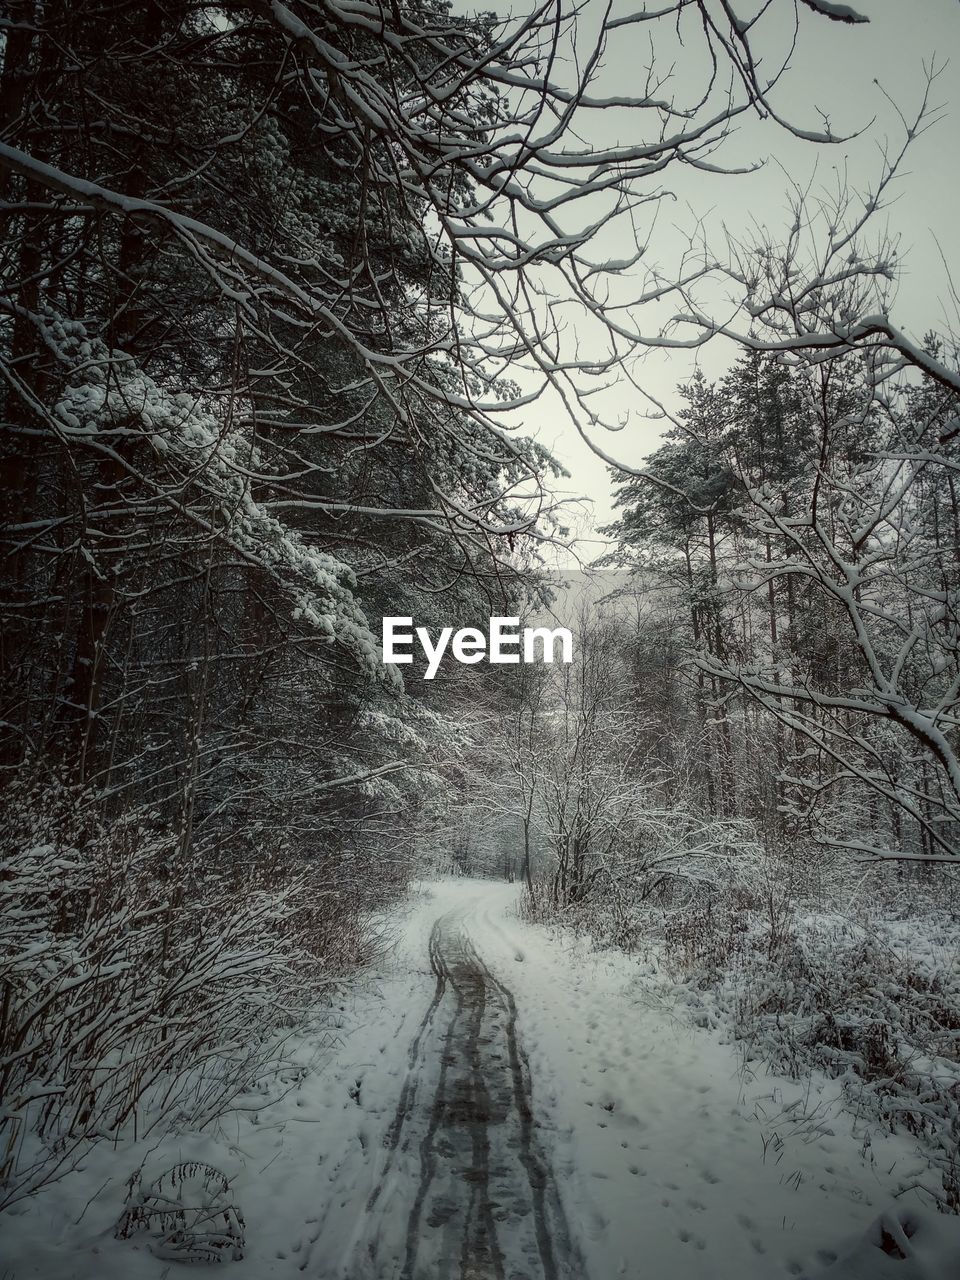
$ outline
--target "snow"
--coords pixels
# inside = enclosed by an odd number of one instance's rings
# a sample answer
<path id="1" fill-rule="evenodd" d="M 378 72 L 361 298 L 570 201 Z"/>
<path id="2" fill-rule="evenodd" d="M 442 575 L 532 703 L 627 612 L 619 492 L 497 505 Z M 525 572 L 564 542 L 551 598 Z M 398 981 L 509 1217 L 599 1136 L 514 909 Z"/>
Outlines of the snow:
<path id="1" fill-rule="evenodd" d="M 657 966 L 518 919 L 519 886 L 451 878 L 426 885 L 386 923 L 396 941 L 378 974 L 365 977 L 340 1011 L 342 1026 L 335 1043 L 300 1041 L 287 1070 L 274 1083 L 274 1105 L 258 1092 L 241 1098 L 238 1110 L 211 1130 L 162 1140 L 97 1144 L 76 1171 L 14 1211 L 4 1225 L 0 1273 L 21 1280 L 161 1280 L 170 1264 L 150 1252 L 145 1235 L 114 1239 L 130 1178 L 142 1163 L 145 1186 L 178 1162 L 199 1161 L 223 1172 L 246 1225 L 246 1255 L 237 1275 L 387 1280 L 403 1271 L 402 1241 L 416 1206 L 423 1131 L 416 1126 L 436 1089 L 451 996 L 430 965 L 430 938 L 436 922 L 476 953 L 499 989 L 511 995 L 532 1089 L 534 1142 L 551 1171 L 582 1271 L 592 1280 L 641 1275 L 699 1280 L 768 1280 L 779 1275 L 844 1280 L 887 1276 L 943 1280 L 960 1275 L 960 1219 L 936 1216 L 911 1193 L 895 1197 L 917 1163 L 910 1138 L 879 1134 L 842 1109 L 838 1082 L 816 1077 L 802 1084 L 758 1073 L 710 1026 L 698 1027 Z M 513 1242 L 528 1229 L 506 1216 L 497 1229 L 511 1277 L 525 1264 Z M 393 1140 L 401 1098 L 413 1141 Z M 420 1213 L 420 1235 L 440 1234 L 435 1217 Z M 414 1269 L 411 1280 L 451 1273 Z"/>
<path id="2" fill-rule="evenodd" d="M 802 0 L 808 7 L 834 20 L 856 24 L 869 22 L 869 18 L 863 15 L 846 5 L 835 3 L 830 0 Z"/>

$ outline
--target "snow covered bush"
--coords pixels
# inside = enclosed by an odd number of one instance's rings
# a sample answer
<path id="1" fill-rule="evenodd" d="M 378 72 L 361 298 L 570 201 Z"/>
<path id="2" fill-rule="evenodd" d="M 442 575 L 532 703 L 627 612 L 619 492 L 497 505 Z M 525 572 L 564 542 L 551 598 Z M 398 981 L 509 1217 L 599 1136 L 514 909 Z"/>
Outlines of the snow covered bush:
<path id="1" fill-rule="evenodd" d="M 650 934 L 652 917 L 660 920 L 659 929 L 669 931 L 674 948 L 701 964 L 722 965 L 737 945 L 740 926 L 736 915 L 728 913 L 723 922 L 714 914 L 720 898 L 731 907 L 741 896 L 753 894 L 762 874 L 763 852 L 749 824 L 733 820 L 704 818 L 680 806 L 672 810 L 637 807 L 619 826 L 619 840 L 610 843 L 605 857 L 596 859 L 589 876 L 590 891 L 558 914 L 550 884 L 536 880 L 524 899 L 527 917 L 546 921 L 559 916 L 600 943 L 631 951 L 638 949 Z M 702 928 L 701 913 L 705 913 L 711 927 Z"/>
<path id="2" fill-rule="evenodd" d="M 960 968 L 960 920 L 949 904 L 956 892 L 946 873 L 939 873 L 939 892 L 928 883 L 931 872 L 898 869 L 886 884 L 878 870 L 872 894 L 842 910 L 803 896 L 801 879 L 779 860 L 769 859 L 766 871 L 753 885 L 732 882 L 683 907 L 649 914 L 648 925 L 661 938 L 672 972 L 694 988 L 686 997 L 702 1010 L 705 1003 L 743 1046 L 745 1057 L 798 1079 L 816 1070 L 839 1080 L 851 1106 L 885 1126 L 911 1132 L 931 1155 L 940 1180 L 924 1188 L 944 1211 L 960 1212 Z M 916 879 L 908 897 L 915 904 L 912 918 L 899 918 L 891 900 L 894 877 Z"/>
<path id="3" fill-rule="evenodd" d="M 150 1249 L 158 1258 L 185 1262 L 212 1263 L 243 1260 L 245 1240 L 245 1223 L 241 1212 L 234 1203 L 228 1179 L 217 1168 L 196 1161 L 179 1164 L 167 1170 L 144 1188 L 141 1170 L 136 1171 L 130 1181 L 126 1206 L 115 1228 L 116 1238 L 125 1239 L 142 1230 L 152 1233 Z"/>
<path id="4" fill-rule="evenodd" d="M 0 861 L 0 906 L 6 925 L 0 944 L 0 1064 L 3 1104 L 0 1114 L 0 1209 L 31 1194 L 75 1165 L 90 1142 L 206 1125 L 280 1062 L 287 1037 L 314 1016 L 323 991 L 334 975 L 355 962 L 356 938 L 351 914 L 343 911 L 341 935 L 327 911 L 322 929 L 315 920 L 322 889 L 308 866 L 293 866 L 267 884 L 249 874 L 184 861 L 169 833 L 151 831 L 147 823 L 117 820 L 112 826 L 93 823 L 76 793 L 64 788 L 9 798 Z"/>

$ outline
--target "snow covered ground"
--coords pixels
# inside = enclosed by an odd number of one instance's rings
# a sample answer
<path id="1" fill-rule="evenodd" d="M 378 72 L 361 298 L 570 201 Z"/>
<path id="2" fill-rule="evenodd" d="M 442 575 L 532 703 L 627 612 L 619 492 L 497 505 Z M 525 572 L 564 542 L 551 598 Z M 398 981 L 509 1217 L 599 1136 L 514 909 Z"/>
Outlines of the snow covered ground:
<path id="1" fill-rule="evenodd" d="M 463 1048 L 450 1028 L 474 1021 L 474 1040 L 485 1046 L 484 1072 L 494 1070 L 498 1037 L 514 1016 L 533 1108 L 535 1151 L 546 1172 L 525 1182 L 554 1188 L 560 1200 L 550 1230 L 561 1220 L 571 1239 L 557 1239 L 556 1275 L 564 1275 L 564 1254 L 594 1280 L 644 1276 L 667 1280 L 767 1280 L 782 1276 L 955 1280 L 960 1274 L 960 1219 L 936 1217 L 902 1189 L 920 1168 L 911 1139 L 880 1134 L 840 1108 L 836 1081 L 816 1080 L 805 1086 L 744 1070 L 736 1049 L 721 1042 L 718 1032 L 689 1025 L 657 975 L 620 952 L 593 952 L 581 941 L 516 919 L 517 885 L 450 879 L 424 886 L 394 924 L 397 940 L 389 961 L 344 1007 L 342 1034 L 334 1046 L 301 1045 L 272 1107 L 256 1094 L 214 1132 L 96 1147 L 83 1167 L 1 1223 L 0 1276 L 5 1280 L 161 1280 L 172 1266 L 150 1254 L 145 1237 L 113 1239 L 129 1175 L 145 1161 L 145 1181 L 180 1160 L 205 1160 L 225 1172 L 246 1222 L 247 1253 L 236 1274 L 323 1280 L 418 1280 L 424 1274 L 530 1280 L 550 1267 L 530 1263 L 534 1250 L 521 1176 L 502 1174 L 514 1207 L 497 1203 L 497 1234 L 503 1254 L 484 1271 L 429 1247 L 430 1234 L 448 1232 L 456 1204 L 443 1214 L 443 1168 L 424 1181 L 422 1163 L 459 1160 L 452 1137 L 447 1151 L 426 1119 L 447 1066 Z M 468 951 L 481 965 L 500 997 L 449 1016 Z M 440 918 L 463 943 L 457 957 L 431 961 L 431 937 Z M 421 1256 L 404 1245 L 412 1219 L 428 1244 Z M 509 1160 L 494 1153 L 494 1179 Z"/>

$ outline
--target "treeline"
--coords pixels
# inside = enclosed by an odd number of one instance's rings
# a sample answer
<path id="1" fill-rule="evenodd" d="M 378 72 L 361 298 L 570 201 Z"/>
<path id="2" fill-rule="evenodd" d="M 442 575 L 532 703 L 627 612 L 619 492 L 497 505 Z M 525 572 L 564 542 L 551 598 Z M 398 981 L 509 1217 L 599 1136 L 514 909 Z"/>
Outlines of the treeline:
<path id="1" fill-rule="evenodd" d="M 929 378 L 878 376 L 869 361 L 853 357 L 812 362 L 749 351 L 715 384 L 700 374 L 680 390 L 686 403 L 664 445 L 648 461 L 648 478 L 615 477 L 622 517 L 609 532 L 619 541 L 613 561 L 632 566 L 642 635 L 660 651 L 667 632 L 688 676 L 687 706 L 700 732 L 700 749 L 689 755 L 702 808 L 721 817 L 748 817 L 769 844 L 803 844 L 870 857 L 952 862 L 960 852 L 960 508 L 957 501 L 959 399 Z M 935 361 L 943 355 L 932 338 L 927 353 Z M 642 688 L 643 656 L 636 669 Z"/>
<path id="2" fill-rule="evenodd" d="M 575 573 L 557 588 L 557 610 L 576 614 L 577 660 L 573 666 L 504 679 L 484 711 L 509 749 L 510 771 L 490 761 L 521 827 L 533 823 L 556 905 L 566 907 L 626 880 L 644 898 L 651 836 L 644 829 L 659 813 L 678 835 L 682 810 L 698 830 L 747 823 L 753 843 L 808 865 L 854 866 L 861 860 L 953 868 L 960 853 L 960 509 L 957 500 L 960 398 L 941 383 L 852 354 L 828 359 L 748 350 L 714 383 L 699 372 L 677 390 L 682 409 L 641 472 L 610 471 L 622 517 L 606 531 L 614 546 L 590 576 Z M 936 364 L 947 358 L 931 337 L 926 356 Z M 481 809 L 497 805 L 480 787 Z"/>
<path id="3" fill-rule="evenodd" d="M 332 12 L 306 32 L 257 5 L 35 3 L 9 5 L 1 82 L 0 488 L 4 546 L 0 570 L 0 791 L 5 929 L 0 959 L 1 1201 L 15 1200 L 64 1170 L 88 1139 L 215 1116 L 278 1052 L 277 1033 L 307 1017 L 324 988 L 367 955 L 364 915 L 402 889 L 444 816 L 448 795 L 438 768 L 456 744 L 442 689 L 427 704 L 379 662 L 379 616 L 385 612 L 462 625 L 500 610 L 523 577 L 523 540 L 537 523 L 511 496 L 522 484 L 533 497 L 550 460 L 532 444 L 489 427 L 470 408 L 482 382 L 452 352 L 443 330 L 461 288 L 451 252 L 435 244 L 427 194 L 402 174 L 397 139 L 373 129 L 332 68 L 374 66 L 380 93 L 396 103 L 429 90 L 455 112 L 483 106 L 448 59 L 486 47 L 484 23 L 449 23 L 443 6 L 395 16 L 388 31 Z"/>

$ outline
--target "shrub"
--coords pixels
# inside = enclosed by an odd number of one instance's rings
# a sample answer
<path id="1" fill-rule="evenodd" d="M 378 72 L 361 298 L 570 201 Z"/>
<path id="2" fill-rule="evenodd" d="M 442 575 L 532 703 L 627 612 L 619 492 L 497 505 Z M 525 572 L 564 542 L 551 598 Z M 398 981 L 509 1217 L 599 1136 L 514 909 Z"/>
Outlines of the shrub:
<path id="1" fill-rule="evenodd" d="M 153 832 L 143 822 L 92 826 L 77 795 L 51 791 L 8 797 L 0 864 L 0 907 L 6 923 L 0 953 L 0 1209 L 20 1200 L 73 1167 L 89 1142 L 130 1133 L 134 1138 L 180 1126 L 203 1127 L 277 1064 L 292 1029 L 306 1025 L 328 983 L 362 957 L 364 943 L 356 912 L 331 909 L 328 890 L 308 865 L 242 874 L 184 862 L 170 834 Z"/>

